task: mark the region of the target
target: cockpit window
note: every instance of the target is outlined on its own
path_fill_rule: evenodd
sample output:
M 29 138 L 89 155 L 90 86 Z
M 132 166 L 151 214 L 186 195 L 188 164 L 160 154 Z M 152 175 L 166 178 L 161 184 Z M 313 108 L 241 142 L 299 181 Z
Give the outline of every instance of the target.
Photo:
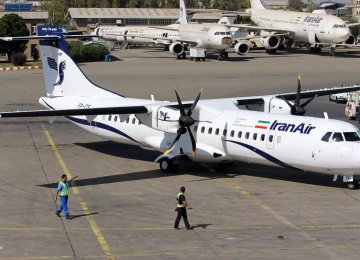
M 332 141 L 335 142 L 340 142 L 344 141 L 342 134 L 343 133 L 335 132 L 332 137 Z
M 346 25 L 344 24 L 340 25 L 342 24 L 336 24 L 332 27 L 335 28 L 346 28 Z
M 327 132 L 322 138 L 321 140 L 325 142 L 329 142 L 330 137 L 332 133 L 333 132 Z
M 226 32 L 220 32 L 220 35 L 226 35 Z
M 355 142 L 360 141 L 360 137 L 359 137 L 358 133 L 354 132 L 345 132 L 343 133 L 346 141 L 351 142 Z

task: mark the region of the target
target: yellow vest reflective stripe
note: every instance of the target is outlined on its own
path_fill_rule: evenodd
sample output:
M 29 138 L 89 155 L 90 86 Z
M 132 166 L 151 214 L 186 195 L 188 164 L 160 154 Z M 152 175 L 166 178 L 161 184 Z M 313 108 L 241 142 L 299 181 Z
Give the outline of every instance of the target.
M 65 183 L 61 181 L 60 180 L 59 184 L 62 185 L 63 188 L 61 192 L 60 191 L 60 196 L 68 196 L 69 194 L 69 188 L 67 182 Z
M 186 206 L 183 204 L 179 204 L 179 199 L 180 195 L 185 195 L 181 192 L 180 191 L 177 195 L 177 207 L 183 208 L 184 207 Z

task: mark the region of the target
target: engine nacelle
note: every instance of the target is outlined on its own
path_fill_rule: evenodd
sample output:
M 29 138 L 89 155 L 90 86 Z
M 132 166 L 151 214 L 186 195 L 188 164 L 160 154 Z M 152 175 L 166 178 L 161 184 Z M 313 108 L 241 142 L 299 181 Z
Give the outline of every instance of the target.
M 177 56 L 182 54 L 184 51 L 184 46 L 180 43 L 178 42 L 174 42 L 176 43 L 172 43 L 169 47 L 169 50 L 172 54 L 177 55 Z
M 267 49 L 275 49 L 280 45 L 281 41 L 281 37 L 277 36 L 266 36 L 268 37 L 264 37 L 260 38 L 260 43 Z
M 251 44 L 252 43 L 250 43 L 243 41 L 242 42 L 238 42 L 234 47 L 234 51 L 239 55 L 245 55 L 249 52 Z
M 355 36 L 354 35 L 350 35 L 348 39 L 347 39 L 345 43 L 350 45 L 354 45 L 357 44 L 357 40 Z

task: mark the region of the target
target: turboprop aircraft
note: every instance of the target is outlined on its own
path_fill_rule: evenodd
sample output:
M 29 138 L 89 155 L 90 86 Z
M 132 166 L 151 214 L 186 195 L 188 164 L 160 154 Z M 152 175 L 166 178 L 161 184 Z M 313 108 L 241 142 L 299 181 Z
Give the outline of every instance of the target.
M 240 161 L 343 176 L 349 188 L 355 189 L 359 187 L 360 165 L 360 140 L 359 129 L 349 123 L 327 118 L 304 117 L 305 108 L 316 96 L 359 90 L 360 86 L 316 90 L 302 92 L 299 79 L 297 92 L 275 95 L 201 100 L 201 90 L 194 101 L 183 102 L 175 89 L 176 102 L 158 101 L 153 99 L 141 99 L 125 97 L 94 84 L 86 77 L 70 56 L 64 38 L 64 29 L 46 25 L 37 27 L 38 36 L 20 37 L 4 37 L 0 39 L 8 41 L 30 39 L 39 39 L 44 73 L 47 96 L 42 97 L 38 100 L 47 110 L 0 112 L 0 118 L 20 117 L 63 116 L 76 125 L 92 133 L 117 142 L 150 147 L 164 153 L 154 160 L 159 163 L 162 171 L 167 172 L 176 170 L 181 160 L 186 157 L 196 162 L 219 163 Z M 302 103 L 303 98 L 309 99 Z
M 311 45 L 311 52 L 316 53 L 321 51 L 321 46 L 326 46 L 330 47 L 330 55 L 334 54 L 334 51 L 337 46 L 354 46 L 357 42 L 355 37 L 351 33 L 349 28 L 359 26 L 359 23 L 351 24 L 347 24 L 341 19 L 333 15 L 277 10 L 272 10 L 266 9 L 266 5 L 263 0 L 251 0 L 251 9 L 247 10 L 250 12 L 252 21 L 257 25 L 248 25 L 244 24 L 236 25 L 228 25 L 232 27 L 246 28 L 250 31 L 255 31 L 259 32 L 261 44 L 267 49 L 267 52 L 273 52 L 282 43 L 287 41 L 286 46 L 290 48 L 295 43 L 303 43 L 307 45 Z

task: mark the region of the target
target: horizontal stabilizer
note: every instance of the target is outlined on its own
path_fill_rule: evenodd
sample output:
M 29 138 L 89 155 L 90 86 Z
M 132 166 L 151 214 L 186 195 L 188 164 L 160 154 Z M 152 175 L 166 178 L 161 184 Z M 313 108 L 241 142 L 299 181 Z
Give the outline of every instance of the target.
M 112 107 L 100 108 L 78 109 L 52 110 L 41 110 L 27 111 L 5 112 L 1 112 L 0 115 L 1 118 L 5 118 L 28 117 L 38 117 L 61 116 L 78 116 L 101 115 L 124 114 L 145 114 L 149 112 L 145 106 L 133 106 L 131 107 Z

